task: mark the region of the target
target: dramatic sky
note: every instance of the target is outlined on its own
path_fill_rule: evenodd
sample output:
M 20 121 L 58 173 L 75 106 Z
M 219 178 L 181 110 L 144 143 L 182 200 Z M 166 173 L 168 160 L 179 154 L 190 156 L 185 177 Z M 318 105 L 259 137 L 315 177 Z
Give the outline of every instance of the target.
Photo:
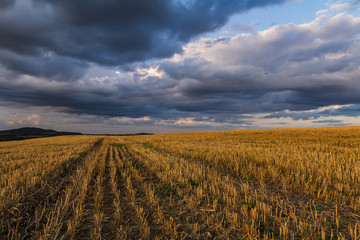
M 354 0 L 124 0 L 0 0 L 0 129 L 5 129 L 30 126 L 88 133 L 121 133 L 152 132 L 156 133 L 237 129 L 360 125 L 360 0 Z

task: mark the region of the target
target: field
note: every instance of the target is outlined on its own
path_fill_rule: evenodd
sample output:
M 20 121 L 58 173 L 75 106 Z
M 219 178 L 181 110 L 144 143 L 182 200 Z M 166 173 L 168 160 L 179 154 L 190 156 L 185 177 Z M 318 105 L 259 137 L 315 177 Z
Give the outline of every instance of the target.
M 0 239 L 322 239 L 360 239 L 360 127 L 257 130 L 231 131 L 118 137 L 112 136 L 66 136 L 0 143 Z

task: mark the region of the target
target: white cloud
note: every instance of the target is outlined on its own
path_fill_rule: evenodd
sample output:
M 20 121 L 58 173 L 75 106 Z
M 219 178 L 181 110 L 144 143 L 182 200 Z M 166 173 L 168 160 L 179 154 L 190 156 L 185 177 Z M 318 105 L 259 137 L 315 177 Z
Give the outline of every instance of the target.
M 349 9 L 353 6 L 352 5 L 351 3 L 333 3 L 335 4 L 331 4 L 329 7 L 330 10 L 339 11 L 341 11 Z
M 318 10 L 316 13 L 317 16 L 322 15 L 324 15 L 328 13 L 330 11 L 327 9 L 320 9 L 322 10 Z
M 40 116 L 37 114 L 30 114 L 32 115 L 27 115 L 26 117 L 27 123 L 32 124 L 36 126 L 40 124 Z

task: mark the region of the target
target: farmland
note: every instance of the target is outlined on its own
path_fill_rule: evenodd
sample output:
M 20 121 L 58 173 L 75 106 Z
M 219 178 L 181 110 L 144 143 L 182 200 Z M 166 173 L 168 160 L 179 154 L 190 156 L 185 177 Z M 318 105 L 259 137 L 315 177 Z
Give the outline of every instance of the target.
M 251 130 L 152 135 L 146 136 L 65 136 L 0 143 L 0 239 L 322 239 L 360 239 L 360 127 L 331 128 Z

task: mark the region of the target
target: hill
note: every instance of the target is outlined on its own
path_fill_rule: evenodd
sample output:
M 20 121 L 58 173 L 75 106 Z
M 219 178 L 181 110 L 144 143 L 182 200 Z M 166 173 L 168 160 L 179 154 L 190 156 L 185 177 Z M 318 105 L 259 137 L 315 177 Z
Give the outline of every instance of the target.
M 32 138 L 49 137 L 53 136 L 72 135 L 80 135 L 83 133 L 71 132 L 61 132 L 50 129 L 44 130 L 46 129 L 31 127 L 25 127 L 23 128 L 14 129 L 8 130 L 0 131 L 0 141 L 19 140 L 27 139 Z

